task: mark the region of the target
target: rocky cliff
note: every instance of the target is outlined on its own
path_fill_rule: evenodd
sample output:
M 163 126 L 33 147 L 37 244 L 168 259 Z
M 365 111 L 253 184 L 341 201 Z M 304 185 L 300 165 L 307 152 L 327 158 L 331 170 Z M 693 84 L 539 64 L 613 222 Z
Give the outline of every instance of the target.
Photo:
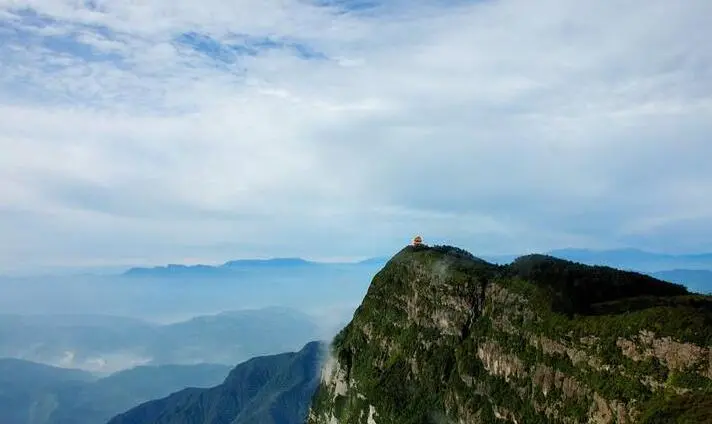
M 350 322 L 335 339 L 307 420 L 308 424 L 510 423 L 623 423 L 712 422 L 712 298 L 688 293 L 685 288 L 635 273 L 583 265 L 540 255 L 525 256 L 504 267 L 490 264 L 454 247 L 405 247 L 377 273 L 363 301 Z

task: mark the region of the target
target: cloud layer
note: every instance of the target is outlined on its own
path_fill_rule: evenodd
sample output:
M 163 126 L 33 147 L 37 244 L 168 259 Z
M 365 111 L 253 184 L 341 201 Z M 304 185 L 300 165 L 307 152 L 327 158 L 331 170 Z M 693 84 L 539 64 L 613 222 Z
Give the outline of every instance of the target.
M 414 232 L 483 253 L 514 252 L 569 246 L 631 246 L 671 251 L 712 249 L 712 167 L 712 51 L 708 47 L 712 2 L 697 0 L 674 4 L 664 0 L 592 2 L 502 0 L 488 1 L 386 2 L 281 0 L 277 1 L 159 0 L 152 1 L 0 0 L 0 270 L 28 269 L 41 265 L 91 265 L 221 260 L 247 256 L 355 257 L 386 254 L 402 245 Z

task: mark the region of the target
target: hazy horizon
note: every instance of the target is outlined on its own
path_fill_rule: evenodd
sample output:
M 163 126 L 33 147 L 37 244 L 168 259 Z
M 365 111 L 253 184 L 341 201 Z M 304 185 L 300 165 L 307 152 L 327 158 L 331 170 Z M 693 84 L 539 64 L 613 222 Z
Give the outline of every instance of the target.
M 571 319 L 576 338 L 591 329 L 599 341 L 615 341 L 597 330 L 641 311 L 628 331 L 650 316 L 682 333 L 673 316 L 694 327 L 712 292 L 712 47 L 712 0 L 611 0 L 607 1 L 531 0 L 0 0 L 0 355 L 105 374 L 143 364 L 236 364 L 256 356 L 295 351 L 311 340 L 329 340 L 359 311 L 364 311 L 341 337 L 343 364 L 351 366 L 356 353 L 385 349 L 372 364 L 384 362 L 400 387 L 407 373 L 436 376 L 403 355 L 431 357 L 450 372 L 441 381 L 458 383 L 452 372 L 466 370 L 470 379 L 490 368 L 489 336 L 510 350 L 510 336 L 527 341 L 527 367 L 532 347 L 541 348 L 545 365 L 566 365 L 538 335 L 510 331 L 511 325 L 541 326 L 547 339 L 562 313 Z M 90 423 L 103 421 L 84 414 L 124 397 L 120 410 L 189 386 L 200 373 L 165 382 L 139 370 L 120 390 L 62 386 L 52 393 L 37 376 L 72 375 L 29 365 L 9 377 L 0 410 L 17 408 L 18 424 L 56 424 L 84 416 Z M 604 384 L 596 377 L 593 415 L 600 415 L 598 396 L 606 387 L 616 391 L 610 410 L 618 414 L 621 398 L 633 406 L 638 384 Z M 467 262 L 457 250 L 408 248 L 418 234 L 427 246 L 455 246 L 491 263 Z M 260 414 L 287 407 L 272 386 Z M 135 399 L 132 392 L 150 381 L 162 389 Z M 470 417 L 509 417 L 509 412 L 483 409 Z M 427 341 L 435 328 L 447 335 L 447 344 Z M 388 411 L 385 403 L 367 411 L 369 421 Z M 599 350 L 608 360 L 613 348 L 630 349 L 618 343 Z M 621 314 L 602 322 L 597 315 L 610 311 Z M 390 268 L 383 270 L 384 261 L 401 252 Z M 375 302 L 360 306 L 370 289 Z M 525 372 L 542 381 L 538 367 Z M 666 382 L 691 379 L 670 374 Z
M 180 2 L 161 0 L 141 4 L 115 1 L 19 0 L 0 4 L 0 152 L 0 270 L 32 270 L 44 265 L 111 265 L 207 261 L 266 256 L 320 258 L 371 257 L 398 250 L 416 233 L 473 251 L 509 254 L 575 246 L 598 248 L 633 246 L 652 251 L 712 251 L 712 210 L 709 205 L 712 117 L 712 54 L 705 46 L 712 33 L 704 18 L 712 14 L 712 3 L 702 0 L 673 4 L 664 0 L 571 4 L 565 0 L 527 1 L 360 2 L 355 1 Z
M 259 260 L 263 261 L 285 259 L 300 259 L 318 264 L 357 264 L 362 261 L 373 260 L 386 260 L 397 251 L 387 254 L 365 257 L 334 257 L 330 258 L 293 256 L 259 256 L 233 257 L 204 259 L 176 260 L 165 262 L 141 262 L 117 265 L 51 265 L 37 266 L 26 269 L 0 269 L 0 277 L 22 278 L 29 277 L 84 276 L 118 276 L 134 268 L 155 268 L 176 265 L 188 266 L 205 265 L 215 267 L 219 267 L 230 261 L 240 261 Z M 594 253 L 623 252 L 637 252 L 646 254 L 680 256 L 712 254 L 712 251 L 679 251 L 643 249 L 631 246 L 595 249 L 584 247 L 576 247 L 566 246 L 543 251 L 503 252 L 470 252 L 477 256 L 483 258 L 516 257 L 531 254 L 548 254 L 559 251 L 588 251 Z
M 79 369 L 103 376 L 139 366 L 210 364 L 235 365 L 255 356 L 299 350 L 304 344 L 314 341 L 328 341 L 349 321 L 357 305 L 335 305 L 328 309 L 307 311 L 292 307 L 274 306 L 226 310 L 206 313 L 186 313 L 170 317 L 132 316 L 101 312 L 85 313 L 79 312 L 0 314 L 0 358 L 14 358 L 61 368 Z M 263 337 L 266 331 L 270 337 Z M 197 340 L 196 330 L 200 335 Z

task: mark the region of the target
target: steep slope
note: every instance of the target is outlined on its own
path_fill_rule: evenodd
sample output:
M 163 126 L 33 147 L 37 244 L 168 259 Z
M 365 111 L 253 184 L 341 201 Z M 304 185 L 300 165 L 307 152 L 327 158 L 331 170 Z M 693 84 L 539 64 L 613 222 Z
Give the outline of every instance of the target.
M 69 388 L 81 387 L 95 378 L 89 373 L 83 371 L 63 369 L 16 359 L 4 359 L 0 360 L 0 421 L 4 424 L 45 424 L 57 406 L 56 392 L 64 387 Z
M 159 400 L 148 402 L 112 419 L 108 424 L 295 424 L 303 421 L 307 412 L 310 400 L 319 382 L 319 369 L 324 351 L 324 346 L 317 342 L 308 343 L 300 352 L 258 357 L 247 361 L 235 367 L 221 385 L 208 389 L 186 389 Z
M 407 247 L 390 260 L 373 280 L 365 298 L 352 320 L 335 339 L 307 420 L 308 424 L 493 423 L 497 422 L 536 423 L 663 423 L 669 416 L 680 417 L 679 422 L 712 422 L 710 399 L 712 392 L 712 301 L 710 297 L 690 295 L 684 287 L 634 273 L 583 265 L 541 255 L 521 257 L 508 266 L 497 266 L 481 260 L 460 249 L 449 247 Z
M 211 364 L 142 366 L 120 372 L 99 380 L 91 384 L 73 389 L 67 388 L 58 392 L 59 405 L 46 424 L 102 424 L 117 414 L 150 400 L 166 396 L 187 387 L 210 387 L 220 383 L 230 371 L 230 366 Z
M 16 359 L 0 359 L 0 424 L 101 424 L 117 414 L 143 402 L 170 394 L 186 387 L 210 387 L 222 381 L 231 369 L 227 366 L 202 364 L 179 366 L 139 367 L 99 379 L 88 373 L 77 370 L 58 368 Z

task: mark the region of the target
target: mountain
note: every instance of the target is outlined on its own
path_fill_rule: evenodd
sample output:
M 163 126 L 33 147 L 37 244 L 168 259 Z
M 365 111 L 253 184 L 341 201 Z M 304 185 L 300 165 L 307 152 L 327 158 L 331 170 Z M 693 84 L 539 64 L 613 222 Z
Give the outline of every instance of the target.
M 75 370 L 62 369 L 15 359 L 0 359 L 0 421 L 4 424 L 44 424 L 56 405 L 53 393 L 63 387 L 79 386 L 94 379 L 90 373 Z
M 111 372 L 151 361 L 145 356 L 141 347 L 151 340 L 156 327 L 149 323 L 129 318 L 94 315 L 15 315 L 5 314 L 0 316 L 0 357 L 10 357 L 59 366 L 65 368 L 79 368 L 94 372 Z
M 549 251 L 547 255 L 589 265 L 601 265 L 645 273 L 660 279 L 684 285 L 693 292 L 702 293 L 712 293 L 712 254 L 706 253 L 683 255 L 674 255 L 654 253 L 633 249 L 600 250 L 580 249 L 561 249 Z M 516 255 L 484 256 L 487 261 L 502 265 L 510 263 L 516 259 Z
M 37 388 L 49 387 L 69 381 L 83 382 L 96 380 L 93 374 L 80 370 L 54 367 L 13 358 L 0 358 L 0 387 L 6 387 L 9 385 L 13 385 L 17 387 L 27 387 L 33 390 Z
M 589 249 L 561 249 L 548 252 L 548 255 L 576 262 L 592 265 L 602 265 L 643 272 L 654 272 L 672 269 L 712 269 L 712 253 L 705 253 L 681 255 L 674 255 L 648 252 L 636 249 L 593 250 Z
M 108 424 L 295 424 L 304 422 L 309 405 L 310 400 L 319 382 L 319 372 L 325 347 L 320 343 L 311 341 L 300 352 L 257 357 L 239 365 L 232 370 L 222 384 L 209 389 L 186 389 L 164 398 L 143 404 L 110 420 Z
M 14 359 L 0 359 L 0 421 L 4 424 L 101 424 L 117 414 L 145 401 L 164 396 L 189 386 L 209 387 L 222 381 L 231 369 L 227 366 L 206 364 L 181 366 L 139 367 L 99 379 L 84 371 L 60 368 Z
M 319 337 L 320 329 L 312 317 L 289 308 L 270 307 L 261 309 L 226 312 L 210 316 L 201 316 L 182 322 L 161 327 L 149 345 L 155 362 L 162 363 L 186 363 L 207 361 L 233 365 L 252 357 L 290 351 L 297 349 L 309 341 Z
M 208 277 L 224 277 L 238 275 L 242 273 L 257 272 L 264 273 L 265 271 L 282 272 L 286 270 L 312 272 L 319 269 L 328 270 L 346 269 L 356 267 L 365 267 L 383 265 L 379 258 L 351 263 L 334 263 L 309 261 L 301 258 L 274 258 L 270 259 L 249 259 L 233 260 L 217 266 L 207 265 L 185 265 L 171 264 L 164 266 L 130 268 L 122 274 L 128 277 L 193 277 L 197 276 Z
M 260 309 L 226 312 L 215 315 L 198 316 L 189 320 L 165 325 L 159 325 L 127 318 L 86 315 L 50 315 L 40 316 L 0 315 L 0 357 L 12 357 L 70 368 L 79 368 L 100 373 L 109 373 L 139 365 L 214 363 L 232 365 L 258 355 L 273 354 L 297 349 L 309 341 L 322 337 L 323 330 L 313 317 L 291 309 L 278 307 L 270 307 Z
M 508 265 L 493 265 L 460 249 L 446 246 L 408 247 L 397 254 L 375 275 L 363 301 L 348 324 L 334 340 L 308 415 L 307 424 L 507 423 L 712 423 L 712 296 L 691 295 L 684 287 L 644 275 L 605 267 L 579 264 L 545 255 L 522 256 Z
M 662 280 L 685 285 L 689 290 L 699 293 L 708 294 L 712 294 L 712 271 L 706 270 L 674 269 L 652 273 L 653 276 Z
M 368 258 L 360 261 L 358 264 L 363 265 L 376 265 L 380 267 L 386 264 L 389 258 L 387 257 L 374 257 L 372 258 Z

